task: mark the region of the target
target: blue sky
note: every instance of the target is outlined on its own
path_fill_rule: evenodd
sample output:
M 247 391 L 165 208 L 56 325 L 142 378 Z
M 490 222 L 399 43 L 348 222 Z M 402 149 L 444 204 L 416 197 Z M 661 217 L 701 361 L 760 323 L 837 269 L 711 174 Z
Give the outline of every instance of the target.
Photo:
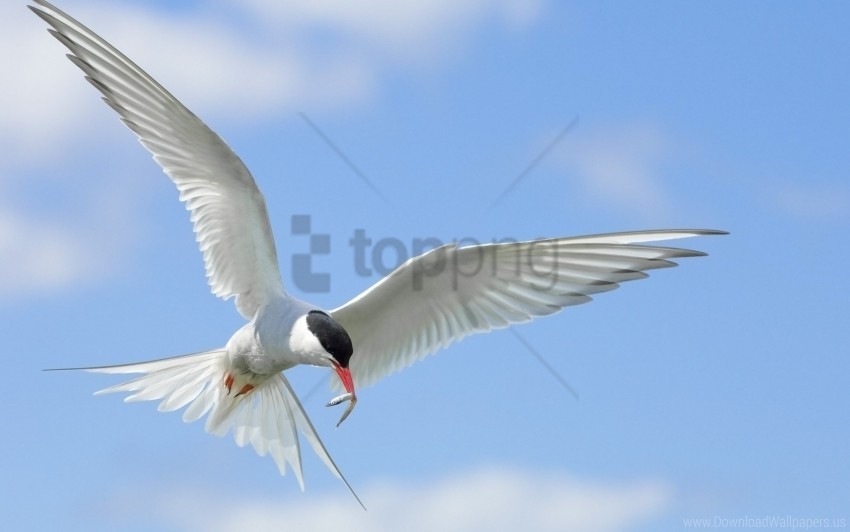
M 20 1 L 1 5 L 4 83 L 0 84 L 0 299 L 7 373 L 0 462 L 4 476 L 0 519 L 11 529 L 46 530 L 377 530 L 682 530 L 693 517 L 719 526 L 745 516 L 850 522 L 850 409 L 846 275 L 850 221 L 850 36 L 845 29 L 850 7 L 840 2 L 593 3 L 497 0 L 439 1 L 406 5 L 373 0 L 349 8 L 341 1 L 276 3 L 269 0 L 194 2 L 67 0 L 59 4 L 138 62 L 224 137 L 249 165 L 267 199 L 286 285 L 295 294 L 332 309 L 379 279 L 358 274 L 350 241 L 359 228 L 375 242 L 397 239 L 379 260 L 392 265 L 394 248 L 410 252 L 416 239 L 517 239 L 668 227 L 728 229 L 732 235 L 681 242 L 710 254 L 516 330 L 580 395 L 576 401 L 510 331 L 472 337 L 359 393 L 359 407 L 339 430 L 333 428 L 339 412 L 322 407 L 332 393 L 314 387 L 326 370 L 300 368 L 290 376 L 332 454 L 369 509 L 366 514 L 319 461 L 305 452 L 306 493 L 291 476 L 280 478 L 272 462 L 145 403 L 124 405 L 118 396 L 90 396 L 114 381 L 103 375 L 41 372 L 44 368 L 131 362 L 219 347 L 242 322 L 232 305 L 210 296 L 188 218 L 170 183 Z M 331 253 L 312 256 L 313 271 L 330 274 L 330 293 L 304 293 L 292 279 L 291 256 L 308 252 L 309 240 L 291 230 L 292 215 L 309 215 L 312 234 L 329 235 Z M 377 195 L 303 119 L 310 119 L 381 193 Z M 551 142 L 577 117 L 576 123 L 557 144 Z

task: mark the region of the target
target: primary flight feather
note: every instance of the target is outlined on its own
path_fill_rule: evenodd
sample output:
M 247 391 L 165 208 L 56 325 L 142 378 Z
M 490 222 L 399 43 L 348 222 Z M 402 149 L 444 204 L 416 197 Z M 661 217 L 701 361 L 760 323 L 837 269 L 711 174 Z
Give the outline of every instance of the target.
M 75 19 L 44 0 L 33 0 L 37 7 L 28 6 L 51 27 L 49 32 L 71 51 L 68 56 L 138 138 L 175 185 L 189 212 L 212 293 L 224 299 L 234 298 L 237 311 L 248 320 L 221 349 L 155 361 L 84 369 L 103 373 L 142 374 L 136 378 L 98 392 L 130 392 L 127 401 L 158 400 L 160 412 L 184 408 L 184 421 L 195 421 L 206 415 L 206 431 L 220 436 L 232 431 L 237 445 L 251 445 L 261 455 L 270 454 L 283 475 L 290 464 L 303 490 L 299 431 L 334 474 L 350 487 L 328 452 L 283 372 L 299 364 L 333 368 L 338 377 L 336 386 L 345 392 L 329 404 L 350 403 L 340 422 L 350 413 L 357 401 L 355 389 L 374 382 L 470 334 L 492 330 L 557 312 L 564 307 L 589 302 L 591 295 L 615 289 L 623 282 L 647 277 L 644 271 L 676 265 L 670 259 L 698 256 L 703 253 L 644 243 L 720 233 L 712 230 L 670 230 L 633 232 L 460 247 L 450 244 L 411 259 L 348 303 L 330 311 L 290 296 L 283 287 L 265 201 L 247 167 L 217 134 L 126 56 Z

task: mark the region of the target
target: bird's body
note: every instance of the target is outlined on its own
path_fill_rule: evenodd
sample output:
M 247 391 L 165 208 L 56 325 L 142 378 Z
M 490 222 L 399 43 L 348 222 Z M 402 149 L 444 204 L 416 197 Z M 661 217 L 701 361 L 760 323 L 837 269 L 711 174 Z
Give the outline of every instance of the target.
M 35 0 L 31 9 L 51 26 L 51 33 L 70 50 L 69 56 L 174 182 L 187 207 L 204 260 L 212 293 L 225 299 L 234 298 L 237 309 L 247 321 L 222 348 L 202 353 L 139 363 L 86 369 L 97 372 L 142 375 L 101 392 L 132 392 L 125 400 L 159 400 L 161 412 L 185 408 L 183 419 L 190 422 L 207 415 L 206 430 L 220 436 L 232 431 L 239 446 L 251 444 L 260 455 L 271 454 L 283 474 L 289 463 L 303 488 L 299 431 L 336 476 L 344 480 L 283 373 L 298 364 L 332 368 L 339 378 L 334 386 L 347 392 L 330 403 L 351 401 L 340 423 L 356 404 L 355 388 L 374 382 L 470 334 L 489 331 L 558 312 L 564 307 L 589 302 L 591 295 L 615 289 L 620 283 L 647 277 L 645 271 L 675 265 L 670 259 L 699 256 L 700 252 L 645 243 L 723 232 L 708 230 L 668 230 L 631 232 L 462 247 L 450 243 L 411 259 L 351 301 L 335 309 L 325 310 L 287 294 L 282 282 L 265 201 L 248 169 L 225 142 L 151 77 L 98 35 L 44 0 Z
M 317 308 L 308 303 L 292 298 L 279 297 L 260 308 L 254 318 L 237 331 L 230 339 L 226 345 L 229 369 L 245 373 L 249 372 L 259 375 L 271 375 L 301 364 L 305 364 L 317 366 L 326 365 L 320 356 L 304 349 L 308 346 L 298 344 L 311 340 L 311 336 L 306 334 L 292 335 L 294 328 L 302 332 L 305 326 L 304 319 L 308 312 Z

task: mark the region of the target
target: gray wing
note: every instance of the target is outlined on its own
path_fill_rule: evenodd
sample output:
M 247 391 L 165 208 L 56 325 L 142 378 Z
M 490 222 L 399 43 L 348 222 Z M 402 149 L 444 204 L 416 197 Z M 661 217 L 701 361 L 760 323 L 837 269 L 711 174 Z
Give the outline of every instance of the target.
M 354 346 L 350 367 L 356 386 L 368 385 L 468 335 L 504 327 L 554 313 L 565 307 L 591 301 L 591 295 L 616 289 L 622 282 L 645 278 L 647 270 L 675 266 L 671 259 L 705 255 L 697 251 L 639 244 L 645 242 L 724 233 L 711 230 L 666 230 L 624 233 L 461 247 L 446 245 L 409 260 L 385 278 L 331 313 L 350 335 Z
M 285 294 L 278 267 L 277 257 L 264 199 L 246 166 L 222 139 L 151 77 L 120 52 L 82 24 L 44 0 L 34 0 L 41 8 L 29 7 L 53 28 L 49 32 L 71 51 L 68 58 L 83 71 L 87 80 L 102 93 L 104 101 L 117 112 L 175 184 L 190 213 L 196 238 L 204 257 L 207 278 L 214 295 L 227 299 L 234 297 L 238 312 L 251 319 L 259 306 L 272 297 Z

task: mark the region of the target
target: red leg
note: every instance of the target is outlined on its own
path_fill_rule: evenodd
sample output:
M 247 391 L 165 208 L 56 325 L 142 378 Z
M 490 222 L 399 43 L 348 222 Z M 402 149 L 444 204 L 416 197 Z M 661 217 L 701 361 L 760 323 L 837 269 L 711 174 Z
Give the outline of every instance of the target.
M 237 397 L 241 395 L 246 394 L 252 391 L 256 387 L 251 384 L 245 384 L 239 391 L 236 395 L 236 397 Z

